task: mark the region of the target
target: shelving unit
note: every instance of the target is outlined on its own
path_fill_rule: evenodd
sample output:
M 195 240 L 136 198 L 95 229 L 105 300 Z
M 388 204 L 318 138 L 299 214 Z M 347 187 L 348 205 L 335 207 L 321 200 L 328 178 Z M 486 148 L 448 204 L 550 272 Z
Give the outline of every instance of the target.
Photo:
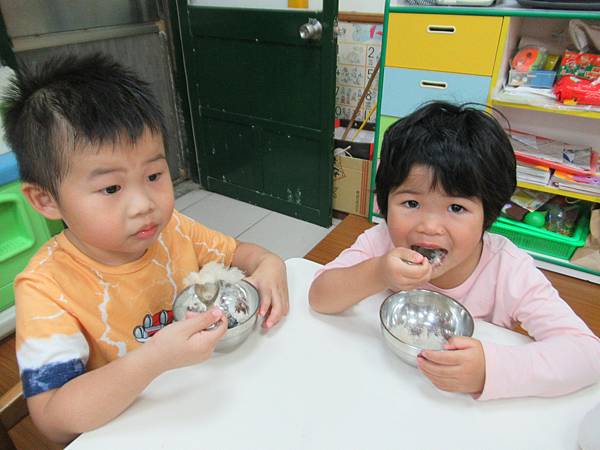
M 571 191 L 567 191 L 556 188 L 549 186 L 545 186 L 537 184 L 523 182 L 519 182 L 516 184 L 520 187 L 533 190 L 545 192 L 557 195 L 567 195 L 568 197 L 575 198 L 595 203 L 600 203 L 600 197 L 581 193 Z
M 499 107 L 518 108 L 532 111 L 536 111 L 557 114 L 587 118 L 596 120 L 600 119 L 600 112 L 596 111 L 587 111 L 577 110 L 573 107 L 568 109 L 563 105 L 561 110 L 550 106 L 534 106 L 524 103 L 518 103 L 515 101 L 512 102 L 492 99 L 490 103 L 492 107 Z
M 515 0 L 499 1 L 492 7 L 421 6 L 407 4 L 404 0 L 388 0 L 386 5 L 378 104 L 376 144 L 372 173 L 376 173 L 383 133 L 397 119 L 404 116 L 426 101 L 436 99 L 453 101 L 458 103 L 466 101 L 484 103 L 499 111 L 508 118 L 512 129 L 579 145 L 591 146 L 597 149 L 600 141 L 600 108 L 569 106 L 551 102 L 533 105 L 524 100 L 502 94 L 511 59 L 523 34 L 541 39 L 566 27 L 570 19 L 600 20 L 600 11 L 548 10 L 521 8 Z M 531 252 L 540 267 L 600 284 L 600 273 L 574 265 L 567 261 Z M 561 190 L 554 187 L 518 182 L 521 187 L 600 203 L 600 196 Z M 378 216 L 375 198 L 372 194 L 370 219 L 377 222 L 383 220 Z

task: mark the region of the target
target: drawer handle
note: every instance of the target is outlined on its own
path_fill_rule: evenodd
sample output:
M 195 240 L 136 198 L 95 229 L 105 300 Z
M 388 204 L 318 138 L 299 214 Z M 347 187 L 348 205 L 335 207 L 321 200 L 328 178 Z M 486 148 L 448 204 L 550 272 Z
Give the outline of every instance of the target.
M 427 32 L 431 33 L 446 34 L 454 34 L 456 31 L 456 27 L 451 25 L 445 26 L 447 25 L 428 25 L 427 28 Z
M 425 80 L 421 80 L 419 85 L 423 88 L 438 89 L 447 89 L 448 85 L 446 82 L 442 82 Z

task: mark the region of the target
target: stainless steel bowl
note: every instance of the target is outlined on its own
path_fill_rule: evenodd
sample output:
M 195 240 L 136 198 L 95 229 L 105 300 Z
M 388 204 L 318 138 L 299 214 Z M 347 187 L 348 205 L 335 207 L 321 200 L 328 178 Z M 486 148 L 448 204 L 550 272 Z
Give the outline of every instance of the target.
M 224 335 L 219 341 L 216 346 L 215 351 L 220 352 L 226 352 L 232 350 L 242 343 L 249 335 L 254 328 L 257 320 L 258 312 L 260 301 L 259 295 L 257 289 L 251 284 L 243 280 L 231 286 L 228 288 L 233 290 L 232 294 L 239 293 L 245 297 L 250 308 L 250 313 L 248 317 L 245 321 L 239 322 L 233 328 L 229 328 Z
M 401 291 L 391 295 L 384 300 L 380 308 L 380 321 L 382 333 L 385 341 L 394 353 L 407 363 L 416 367 L 416 359 L 420 352 L 425 349 L 442 350 L 444 345 L 451 336 L 473 336 L 474 324 L 471 314 L 460 304 L 450 297 L 433 291 L 420 289 L 411 291 Z

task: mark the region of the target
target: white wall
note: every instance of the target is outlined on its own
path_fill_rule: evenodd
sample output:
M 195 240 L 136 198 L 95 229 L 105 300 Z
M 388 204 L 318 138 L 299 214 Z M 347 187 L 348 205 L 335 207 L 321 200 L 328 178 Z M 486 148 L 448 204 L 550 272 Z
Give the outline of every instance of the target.
M 338 9 L 342 12 L 351 12 L 374 13 L 383 14 L 385 7 L 385 0 L 339 0 Z

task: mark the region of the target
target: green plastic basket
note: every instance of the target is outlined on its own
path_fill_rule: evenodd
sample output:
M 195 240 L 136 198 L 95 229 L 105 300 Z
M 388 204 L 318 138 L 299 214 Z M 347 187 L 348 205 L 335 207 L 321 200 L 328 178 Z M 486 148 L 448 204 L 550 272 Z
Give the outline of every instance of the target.
M 576 249 L 585 245 L 586 240 L 589 230 L 589 215 L 583 214 L 578 221 L 573 236 L 569 237 L 543 229 L 502 217 L 500 217 L 492 225 L 489 230 L 490 232 L 502 235 L 510 239 L 514 244 L 523 249 L 537 252 L 543 254 L 567 260 L 571 258 Z
M 63 229 L 61 221 L 48 221 L 35 211 L 29 204 L 21 192 L 21 184 L 18 180 L 10 183 L 0 186 L 0 312 L 11 307 L 14 303 L 13 281 L 17 274 L 25 268 L 30 259 L 49 238 Z

